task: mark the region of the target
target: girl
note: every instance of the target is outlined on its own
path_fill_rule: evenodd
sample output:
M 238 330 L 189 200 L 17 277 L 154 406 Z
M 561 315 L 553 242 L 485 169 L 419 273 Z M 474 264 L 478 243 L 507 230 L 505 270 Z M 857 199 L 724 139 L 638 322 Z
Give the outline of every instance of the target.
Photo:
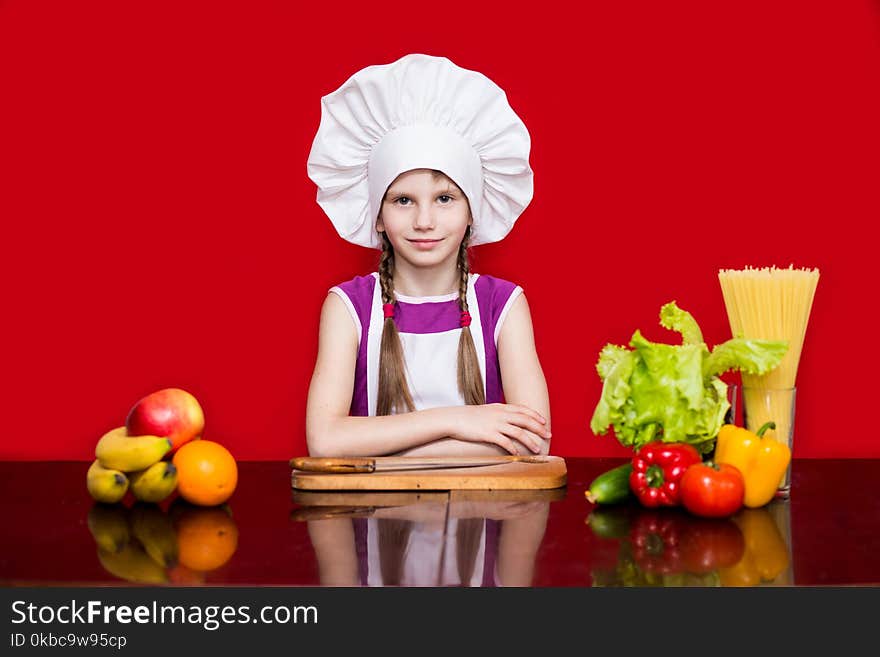
M 332 286 L 322 308 L 317 359 L 307 401 L 306 436 L 311 456 L 454 455 L 548 453 L 550 434 L 549 394 L 535 348 L 529 308 L 521 288 L 509 281 L 469 272 L 467 247 L 503 239 L 532 198 L 533 185 L 528 160 L 530 141 L 526 128 L 507 103 L 505 92 L 483 75 L 457 67 L 446 58 L 412 54 L 388 65 L 366 67 L 322 100 L 321 122 L 309 156 L 308 173 L 318 187 L 317 199 L 344 240 L 382 251 L 377 272 Z

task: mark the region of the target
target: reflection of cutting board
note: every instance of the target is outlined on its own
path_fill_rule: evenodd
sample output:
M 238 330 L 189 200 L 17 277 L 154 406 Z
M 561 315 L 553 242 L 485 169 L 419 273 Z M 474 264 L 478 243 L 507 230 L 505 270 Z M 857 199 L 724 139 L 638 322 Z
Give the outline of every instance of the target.
M 317 473 L 294 470 L 292 474 L 292 485 L 294 489 L 309 490 L 357 490 L 366 491 L 389 490 L 498 490 L 553 489 L 566 485 L 566 466 L 563 457 L 549 456 L 546 463 L 528 463 L 514 462 L 488 466 L 460 468 L 447 468 L 391 472 L 377 472 L 361 474 L 335 474 Z
M 562 487 L 554 489 L 482 490 L 419 491 L 384 491 L 292 490 L 292 501 L 300 506 L 291 511 L 290 518 L 296 521 L 305 521 L 344 518 L 356 518 L 380 516 L 387 509 L 402 509 L 419 505 L 444 506 L 470 504 L 470 512 L 478 514 L 472 517 L 492 517 L 497 510 L 511 505 L 558 501 L 566 497 L 566 489 Z
M 492 491 L 479 489 L 443 491 L 357 491 L 335 490 L 309 490 L 293 489 L 291 501 L 301 506 L 318 507 L 383 507 L 400 506 L 423 503 L 472 502 L 524 502 L 557 501 L 566 498 L 566 490 L 561 487 L 553 489 L 514 489 Z

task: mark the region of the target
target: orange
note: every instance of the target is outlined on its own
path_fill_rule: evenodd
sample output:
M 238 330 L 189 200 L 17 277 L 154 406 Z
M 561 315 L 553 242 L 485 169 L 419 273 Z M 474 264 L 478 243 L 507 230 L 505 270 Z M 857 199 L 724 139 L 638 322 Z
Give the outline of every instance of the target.
M 182 510 L 175 523 L 178 542 L 178 565 L 197 573 L 202 573 L 216 569 L 222 566 L 230 559 L 237 549 L 239 532 L 237 526 L 230 513 L 223 507 L 206 508 L 190 507 Z
M 178 491 L 185 500 L 200 506 L 213 506 L 224 503 L 233 493 L 237 484 L 237 465 L 235 459 L 225 447 L 214 441 L 196 440 L 183 444 L 175 454 L 172 460 L 178 471 Z

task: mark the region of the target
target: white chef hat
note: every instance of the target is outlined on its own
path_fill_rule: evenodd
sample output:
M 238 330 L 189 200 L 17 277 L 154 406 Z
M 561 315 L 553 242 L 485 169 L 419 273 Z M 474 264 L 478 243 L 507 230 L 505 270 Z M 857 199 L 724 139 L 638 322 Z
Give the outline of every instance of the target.
M 504 91 L 483 74 L 459 67 L 446 58 L 411 53 L 390 64 L 369 66 L 352 75 L 339 89 L 323 97 L 320 124 L 309 155 L 307 167 L 309 177 L 318 186 L 317 201 L 330 218 L 340 236 L 354 244 L 381 249 L 381 239 L 374 228 L 384 194 L 396 177 L 407 171 L 420 168 L 438 169 L 451 178 L 468 198 L 473 219 L 470 246 L 499 241 L 506 236 L 533 196 L 533 173 L 529 164 L 530 136 L 524 124 L 509 105 Z

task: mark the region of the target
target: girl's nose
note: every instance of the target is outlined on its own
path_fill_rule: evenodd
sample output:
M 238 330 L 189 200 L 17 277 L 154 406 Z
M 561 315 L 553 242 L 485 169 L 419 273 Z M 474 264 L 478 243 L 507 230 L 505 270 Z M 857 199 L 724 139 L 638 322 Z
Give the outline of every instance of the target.
M 420 228 L 431 228 L 434 224 L 433 211 L 429 208 L 422 208 L 417 213 L 415 219 L 415 227 Z

